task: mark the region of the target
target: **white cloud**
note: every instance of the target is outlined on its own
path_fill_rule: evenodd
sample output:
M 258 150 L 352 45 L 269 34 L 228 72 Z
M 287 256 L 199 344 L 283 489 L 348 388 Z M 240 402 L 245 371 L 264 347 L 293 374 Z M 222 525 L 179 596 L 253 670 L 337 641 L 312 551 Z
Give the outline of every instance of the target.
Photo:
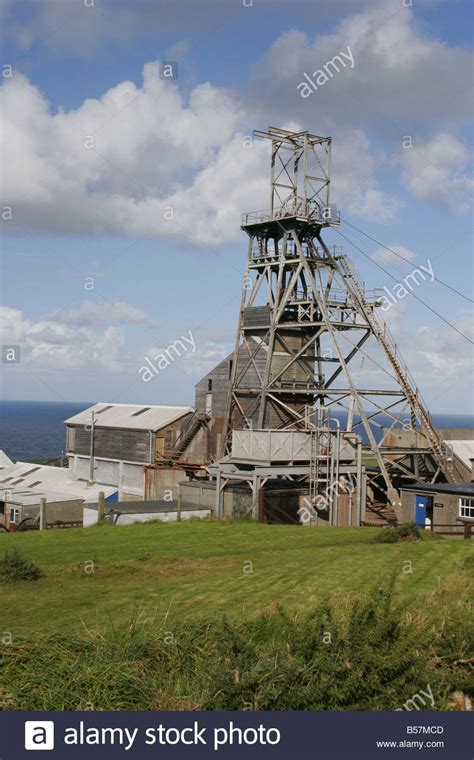
M 91 326 L 106 322 L 112 322 L 140 324 L 150 327 L 156 326 L 157 322 L 153 320 L 141 309 L 134 307 L 127 303 L 122 301 L 106 301 L 100 297 L 100 302 L 84 302 L 79 307 L 66 310 L 59 310 L 50 315 L 49 318 L 66 324 L 80 326 Z
M 398 346 L 398 356 L 403 358 L 430 412 L 474 414 L 474 399 L 471 380 L 474 358 L 473 350 L 465 338 L 450 327 L 439 322 L 429 325 L 414 321 L 408 304 L 404 301 L 395 304 L 382 315 Z M 371 337 L 362 350 L 367 355 L 362 361 L 356 356 L 351 363 L 351 370 L 358 386 L 364 388 L 396 388 L 395 374 L 381 346 Z M 455 327 L 470 339 L 474 339 L 474 324 L 471 313 L 462 313 L 450 318 Z M 347 348 L 354 345 L 354 338 L 341 333 L 341 344 Z
M 134 0 L 133 4 L 108 0 L 81 0 L 77 2 L 65 2 L 61 0 L 22 0 L 22 14 L 16 13 L 15 0 L 2 0 L 0 7 L 5 27 L 21 49 L 28 50 L 34 44 L 43 44 L 53 51 L 66 51 L 70 54 L 85 56 L 95 51 L 106 41 L 125 43 L 136 38 L 152 37 L 156 39 L 168 34 L 173 29 L 185 30 L 205 27 L 213 13 L 213 21 L 226 19 L 234 9 L 224 2 L 210 3 L 205 0 L 197 6 L 195 0 L 181 0 L 177 5 L 166 0 Z
M 403 176 L 410 190 L 416 198 L 429 201 L 441 208 L 455 214 L 461 213 L 467 209 L 472 201 L 472 192 L 474 188 L 474 182 L 470 165 L 469 153 L 465 145 L 453 135 L 446 133 L 438 133 L 422 144 L 414 143 L 413 147 L 402 151 Z
M 101 331 L 87 327 L 75 328 L 57 321 L 45 320 L 34 322 L 25 318 L 20 310 L 8 307 L 0 307 L 0 337 L 2 344 L 19 345 L 21 354 L 21 367 L 57 370 L 84 369 L 117 372 L 123 370 L 125 361 L 120 352 L 124 341 L 121 331 L 112 325 Z
M 338 207 L 349 213 L 373 220 L 385 221 L 394 217 L 400 206 L 400 202 L 382 191 L 378 186 L 376 176 L 378 168 L 387 161 L 382 151 L 372 152 L 367 134 L 359 128 L 349 130 L 339 130 L 337 139 L 334 143 L 332 154 L 332 171 L 331 196 Z
M 466 339 L 474 340 L 474 326 L 473 315 L 467 311 L 449 316 L 450 321 L 465 337 L 449 326 L 437 321 L 430 325 L 422 322 L 420 318 L 413 319 L 406 300 L 397 303 L 382 315 L 395 338 L 401 354 L 417 384 L 423 398 L 432 412 L 474 414 L 474 399 L 471 380 L 474 357 L 473 348 Z
M 180 366 L 180 372 L 181 370 L 196 382 L 220 362 L 231 352 L 232 348 L 231 344 L 219 340 L 209 339 L 203 341 L 196 337 L 195 344 L 195 350 L 190 350 L 189 343 L 184 349 L 180 348 L 179 355 L 184 361 Z M 153 363 L 156 357 L 167 352 L 172 344 L 178 341 L 181 336 L 178 335 L 165 346 L 153 346 L 147 349 L 144 353 L 144 357 L 147 357 Z M 178 352 L 176 351 L 170 351 L 173 358 Z
M 469 346 L 465 338 L 446 326 L 420 326 L 410 338 L 406 357 L 414 375 L 418 379 L 422 393 L 433 407 L 447 412 L 457 410 L 465 414 L 474 414 L 474 400 L 471 380 L 474 357 L 473 348 Z M 455 326 L 472 340 L 474 340 L 473 315 L 465 312 L 452 320 Z
M 200 245 L 213 245 L 240 240 L 239 222 L 241 213 L 268 207 L 269 147 L 266 141 L 251 140 L 241 127 L 248 119 L 236 99 L 223 90 L 206 84 L 196 86 L 185 103 L 176 86 L 159 78 L 158 63 L 145 65 L 143 87 L 137 89 L 131 82 L 123 82 L 107 92 L 99 99 L 86 100 L 78 110 L 53 114 L 38 90 L 21 75 L 6 81 L 2 88 L 5 139 L 8 149 L 5 162 L 3 204 L 13 208 L 12 229 L 79 234 L 83 232 L 173 238 Z M 397 204 L 379 189 L 375 177 L 382 154 L 372 155 L 366 134 L 361 129 L 342 132 L 334 156 L 334 197 L 340 206 L 364 216 L 376 213 L 382 219 L 393 217 Z
M 174 3 L 167 0 L 135 0 L 132 4 L 114 0 L 80 0 L 71 3 L 64 0 L 22 0 L 22 14 L 17 13 L 17 0 L 0 0 L 0 18 L 5 34 L 17 43 L 21 50 L 29 50 L 33 44 L 47 47 L 49 55 L 67 50 L 68 55 L 88 56 L 110 42 L 121 42 L 122 48 L 129 41 L 146 38 L 152 38 L 154 43 L 176 31 L 180 34 L 218 28 L 233 24 L 240 15 L 252 13 L 252 21 L 255 13 L 260 8 L 262 14 L 272 13 L 275 0 L 259 0 L 258 4 L 245 6 L 242 1 L 228 0 L 180 0 Z M 335 14 L 350 11 L 353 7 L 354 0 L 318 0 L 317 8 L 318 20 L 333 19 Z M 292 0 L 292 10 L 303 23 L 313 15 L 306 0 Z M 387 3 L 392 0 L 365 0 L 365 5 Z
M 21 74 L 4 80 L 1 90 L 5 145 L 3 206 L 12 206 L 13 216 L 6 229 L 61 234 L 109 234 L 168 238 L 209 247 L 240 240 L 239 219 L 242 212 L 268 207 L 269 144 L 257 141 L 251 150 L 244 139 L 250 125 L 289 124 L 288 114 L 296 127 L 334 135 L 332 199 L 343 211 L 382 222 L 395 217 L 401 203 L 381 188 L 377 173 L 392 164 L 380 147 L 375 151 L 364 128 L 383 125 L 421 120 L 429 124 L 447 119 L 442 87 L 450 89 L 449 120 L 462 119 L 469 115 L 469 53 L 422 36 L 414 27 L 411 9 L 385 4 L 348 16 L 332 33 L 312 39 L 297 30 L 282 35 L 255 67 L 252 83 L 238 95 L 207 83 L 196 85 L 185 98 L 176 84 L 160 79 L 158 62 L 145 64 L 142 87 L 124 80 L 98 98 L 86 99 L 78 109 L 53 111 L 43 94 Z M 463 206 L 462 198 L 469 186 L 465 150 L 456 138 L 446 134 L 403 154 L 403 171 L 408 187 L 417 198 L 443 203 L 455 211 Z M 295 88 L 304 71 L 311 71 L 349 45 L 354 53 L 355 67 L 343 70 L 306 102 Z
M 244 134 L 238 128 L 243 119 L 240 107 L 223 89 L 204 84 L 195 86 L 185 104 L 176 86 L 159 78 L 158 63 L 145 65 L 143 87 L 138 89 L 131 82 L 123 82 L 110 90 L 99 100 L 87 100 L 76 111 L 52 113 L 40 92 L 19 74 L 3 84 L 4 138 L 8 147 L 5 163 L 3 204 L 13 208 L 12 228 L 62 233 L 108 233 L 126 235 L 173 237 L 196 243 L 213 244 L 238 239 L 240 214 L 261 205 L 266 199 L 268 154 L 264 145 L 257 143 L 249 150 Z
M 388 125 L 393 134 L 393 125 L 431 124 L 435 118 L 437 123 L 471 118 L 472 53 L 462 47 L 453 47 L 423 34 L 415 23 L 413 10 L 399 2 L 379 3 L 374 7 L 362 10 L 345 17 L 330 34 L 319 35 L 315 23 L 314 32 L 307 25 L 305 33 L 295 30 L 283 33 L 254 67 L 251 93 L 254 103 L 266 115 L 271 114 L 272 119 L 279 118 L 282 111 L 292 112 L 295 118 L 307 124 L 314 123 L 318 131 L 331 129 L 335 137 L 340 124 L 360 125 L 370 123 L 373 128 Z M 341 51 L 346 51 L 350 46 L 355 66 L 343 68 L 308 98 L 302 98 L 297 88 L 305 72 L 310 76 Z
M 293 29 L 282 34 L 255 65 L 247 98 L 264 123 L 278 123 L 282 113 L 291 113 L 300 126 L 322 134 L 331 134 L 334 139 L 332 197 L 341 208 L 364 217 L 382 222 L 393 217 L 400 206 L 400 201 L 386 196 L 374 180 L 376 170 L 393 164 L 393 160 L 369 145 L 365 131 L 367 127 L 385 145 L 401 145 L 407 133 L 430 135 L 434 124 L 445 130 L 470 122 L 472 115 L 472 52 L 464 47 L 452 46 L 424 34 L 416 23 L 412 9 L 399 3 L 380 3 L 375 7 L 365 8 L 344 18 L 331 33 L 323 35 Z M 461 198 L 469 189 L 470 183 L 466 172 L 467 158 L 465 150 L 455 137 L 446 133 L 442 141 L 435 137 L 423 148 L 404 151 L 405 175 L 409 189 L 416 198 L 429 201 L 455 212 L 466 208 Z M 310 79 L 316 71 L 349 46 L 355 65 L 343 67 L 307 98 L 302 98 L 298 86 L 307 74 Z
M 371 220 L 379 222 L 384 222 L 394 218 L 402 205 L 401 201 L 378 189 L 369 189 L 363 192 L 360 204 L 348 209 L 354 213 Z
M 230 342 L 227 344 L 223 342 L 210 339 L 202 342 L 198 340 L 196 344 L 197 349 L 195 353 L 186 355 L 186 363 L 184 366 L 185 373 L 193 378 L 193 382 L 197 382 L 227 356 L 234 349 Z
M 404 267 L 407 262 L 410 263 L 414 261 L 417 255 L 412 251 L 402 246 L 394 245 L 387 246 L 392 250 L 385 248 L 379 248 L 372 254 L 372 258 L 376 261 L 392 266 Z

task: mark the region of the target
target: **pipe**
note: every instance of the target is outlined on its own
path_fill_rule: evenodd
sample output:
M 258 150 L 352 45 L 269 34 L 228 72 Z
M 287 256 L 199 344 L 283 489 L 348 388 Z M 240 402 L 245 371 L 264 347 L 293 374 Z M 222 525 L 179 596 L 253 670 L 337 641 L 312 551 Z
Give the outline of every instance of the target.
M 339 517 L 339 494 L 340 450 L 340 423 L 338 419 L 334 417 L 328 417 L 328 423 L 329 435 L 331 435 L 330 430 L 331 423 L 335 422 L 337 430 L 336 431 L 336 456 L 335 465 L 334 462 L 333 448 L 331 445 L 331 458 L 332 462 L 331 469 L 332 480 L 330 481 L 335 483 L 334 510 L 333 514 L 336 526 L 337 526 Z M 331 501 L 333 498 L 331 487 Z M 334 524 L 334 521 L 330 524 Z
M 90 466 L 89 481 L 91 485 L 94 481 L 94 433 L 95 417 L 95 413 L 92 409 L 91 416 L 91 427 L 90 450 Z
M 360 526 L 361 522 L 362 500 L 362 491 L 363 487 L 362 480 L 362 443 L 360 439 L 357 444 L 357 479 L 356 506 L 357 526 Z

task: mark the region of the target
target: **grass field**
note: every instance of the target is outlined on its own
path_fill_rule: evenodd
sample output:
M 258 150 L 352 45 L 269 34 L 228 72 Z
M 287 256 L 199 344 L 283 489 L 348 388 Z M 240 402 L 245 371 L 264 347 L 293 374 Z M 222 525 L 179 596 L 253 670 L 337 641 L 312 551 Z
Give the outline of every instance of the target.
M 399 593 L 416 608 L 418 597 L 437 588 L 454 571 L 471 548 L 467 542 L 436 539 L 390 545 L 375 545 L 370 542 L 377 529 L 305 529 L 294 526 L 274 526 L 245 523 L 183 522 L 179 524 L 156 523 L 127 526 L 30 532 L 0 536 L 0 548 L 16 547 L 44 570 L 45 577 L 34 583 L 19 583 L 3 587 L 0 600 L 2 627 L 18 636 L 27 636 L 58 632 L 78 632 L 84 623 L 89 628 L 101 626 L 111 618 L 115 621 L 126 620 L 138 604 L 146 617 L 183 621 L 209 618 L 219 612 L 238 619 L 266 610 L 277 603 L 293 608 L 307 608 L 330 593 L 343 604 L 355 594 L 366 591 L 395 572 L 399 578 Z
M 154 523 L 117 527 L 113 526 L 0 535 L 0 552 L 15 547 L 42 569 L 45 575 L 37 581 L 2 584 L 0 603 L 0 632 L 8 632 L 12 642 L 27 648 L 30 641 L 41 647 L 41 642 L 59 636 L 88 640 L 112 628 L 115 632 L 137 618 L 149 633 L 155 631 L 180 631 L 215 621 L 224 615 L 236 626 L 283 608 L 291 615 L 304 613 L 329 598 L 337 617 L 347 615 L 355 599 L 366 598 L 372 589 L 389 587 L 391 576 L 395 577 L 395 598 L 407 620 L 415 621 L 420 629 L 443 628 L 447 620 L 458 620 L 468 615 L 471 571 L 466 570 L 473 548 L 470 542 L 444 540 L 430 534 L 422 540 L 389 545 L 370 543 L 378 529 L 338 528 L 320 529 L 240 523 L 184 522 L 177 524 Z M 7 647 L 6 661 L 15 679 L 21 671 L 12 666 L 12 649 Z M 11 704 L 52 705 L 47 701 L 23 702 Z M 466 654 L 465 633 L 463 638 L 458 656 Z M 65 700 L 57 709 L 77 709 Z M 195 696 L 191 704 L 203 704 L 203 698 Z M 113 706 L 130 704 L 120 699 Z

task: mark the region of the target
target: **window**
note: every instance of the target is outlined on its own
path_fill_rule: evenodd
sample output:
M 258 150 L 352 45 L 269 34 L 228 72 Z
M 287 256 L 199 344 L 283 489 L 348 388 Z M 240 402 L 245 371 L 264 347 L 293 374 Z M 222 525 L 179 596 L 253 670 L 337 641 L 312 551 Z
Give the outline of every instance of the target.
M 42 481 L 36 481 L 28 485 L 29 488 L 32 488 L 40 484 L 41 484 Z
M 138 416 L 151 409 L 151 407 L 145 407 L 141 409 L 132 414 L 131 416 Z
M 459 517 L 463 518 L 474 519 L 474 498 L 460 498 L 459 503 Z
M 75 447 L 75 428 L 71 427 L 67 427 L 67 451 L 74 451 Z
M 208 379 L 208 392 L 211 392 L 212 390 L 212 379 Z
M 9 524 L 18 524 L 20 512 L 18 508 L 10 507 L 9 514 Z
M 95 415 L 101 414 L 102 413 L 113 408 L 113 406 L 111 405 L 107 405 L 98 410 L 95 410 Z
M 31 474 L 34 472 L 39 470 L 41 468 L 39 467 L 35 467 L 23 473 L 22 474 L 22 478 L 26 477 L 26 476 Z

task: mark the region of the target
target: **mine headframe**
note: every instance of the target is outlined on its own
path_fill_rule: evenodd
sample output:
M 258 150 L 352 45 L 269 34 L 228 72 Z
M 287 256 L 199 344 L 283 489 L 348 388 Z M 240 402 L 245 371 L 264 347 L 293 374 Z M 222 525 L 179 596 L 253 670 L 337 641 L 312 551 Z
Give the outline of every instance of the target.
M 249 240 L 224 430 L 225 453 L 229 453 L 233 429 L 307 429 L 308 409 L 328 415 L 344 411 L 344 429 L 361 433 L 379 466 L 373 483 L 379 482 L 392 505 L 398 502 L 397 485 L 403 480 L 457 480 L 454 465 L 433 425 L 419 391 L 380 312 L 383 291 L 367 291 L 342 248 L 326 246 L 321 230 L 341 224 L 338 210 L 330 204 L 331 138 L 273 128 L 266 131 L 253 133 L 271 141 L 270 209 L 243 215 L 242 226 Z M 405 431 L 400 446 L 393 443 L 399 430 Z

